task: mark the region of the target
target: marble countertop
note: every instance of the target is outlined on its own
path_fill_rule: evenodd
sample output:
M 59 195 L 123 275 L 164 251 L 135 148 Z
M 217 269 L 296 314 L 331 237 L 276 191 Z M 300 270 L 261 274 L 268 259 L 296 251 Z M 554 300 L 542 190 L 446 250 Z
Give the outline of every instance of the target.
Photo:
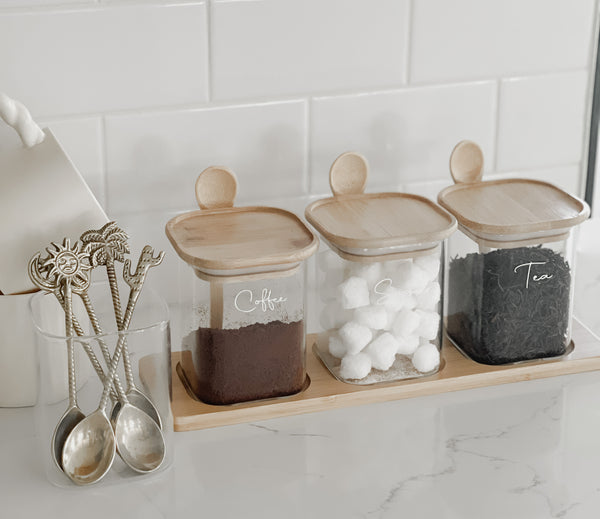
M 87 488 L 56 488 L 47 481 L 39 457 L 40 440 L 35 435 L 33 408 L 0 409 L 0 518 L 54 517 L 63 519 L 153 518 L 331 518 L 540 519 L 589 519 L 598 517 L 600 506 L 600 372 L 593 372 L 350 408 L 199 431 L 174 434 L 174 462 L 168 470 L 154 476 L 134 477 L 120 485 L 100 485 Z M 600 332 L 600 314 L 596 309 L 600 294 L 600 239 L 600 218 L 582 226 L 576 283 L 575 314 L 596 332 Z
M 70 518 L 141 517 L 145 519 L 197 517 L 224 518 L 395 518 L 399 516 L 442 519 L 596 518 L 600 507 L 600 374 L 595 372 L 344 409 L 200 431 L 174 434 L 175 462 L 166 472 L 152 477 L 134 478 L 122 485 L 63 489 L 48 484 L 38 460 L 32 408 L 0 409 L 1 517 L 53 517 Z

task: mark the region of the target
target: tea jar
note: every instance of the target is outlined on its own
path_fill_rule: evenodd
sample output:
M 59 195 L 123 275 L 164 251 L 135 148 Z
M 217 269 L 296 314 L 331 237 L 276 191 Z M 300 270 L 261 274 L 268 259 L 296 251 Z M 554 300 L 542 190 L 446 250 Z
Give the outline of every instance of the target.
M 483 154 L 475 142 L 461 141 L 451 154 L 450 167 L 455 184 L 439 192 L 438 202 L 458 219 L 459 231 L 450 239 L 447 272 L 447 335 L 459 350 L 475 361 L 487 364 L 504 364 L 560 356 L 570 349 L 573 293 L 574 234 L 579 224 L 589 217 L 590 210 L 585 202 L 546 182 L 523 179 L 507 179 L 482 181 Z
M 325 244 L 317 256 L 315 305 L 318 313 L 321 328 L 315 347 L 317 354 L 333 375 L 344 382 L 363 384 L 411 378 L 436 373 L 440 365 L 444 241 L 456 228 L 456 218 L 425 197 L 403 193 L 364 193 L 368 172 L 366 159 L 357 153 L 347 152 L 338 157 L 332 165 L 329 178 L 333 196 L 313 202 L 305 211 L 306 218 L 317 230 Z
M 315 252 L 318 246 L 318 239 L 297 216 L 285 210 L 271 207 L 233 207 L 238 184 L 235 175 L 224 167 L 211 167 L 202 172 L 196 181 L 196 197 L 201 209 L 177 216 L 166 224 L 166 234 L 177 253 L 187 265 L 181 286 L 182 340 L 181 374 L 189 390 L 199 399 L 206 403 L 220 405 L 284 396 L 299 392 L 306 385 L 305 351 L 305 260 Z

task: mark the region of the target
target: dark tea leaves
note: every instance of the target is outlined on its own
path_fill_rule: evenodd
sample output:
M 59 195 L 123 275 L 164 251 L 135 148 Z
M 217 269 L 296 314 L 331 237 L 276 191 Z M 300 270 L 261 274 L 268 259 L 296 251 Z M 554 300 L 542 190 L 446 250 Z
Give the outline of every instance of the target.
M 487 364 L 499 364 L 562 355 L 566 350 L 570 313 L 571 272 L 568 264 L 561 255 L 550 249 L 539 246 L 495 250 L 486 254 L 474 253 L 451 260 L 449 271 L 448 335 L 464 352 L 476 361 Z

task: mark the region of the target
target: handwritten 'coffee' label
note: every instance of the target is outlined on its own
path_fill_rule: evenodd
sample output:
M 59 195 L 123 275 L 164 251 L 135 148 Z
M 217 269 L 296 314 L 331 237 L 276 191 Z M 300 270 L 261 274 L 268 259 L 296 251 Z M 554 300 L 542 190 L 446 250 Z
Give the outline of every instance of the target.
M 244 313 L 250 313 L 258 309 L 262 310 L 262 312 L 275 309 L 275 305 L 283 303 L 287 301 L 287 297 L 272 298 L 272 292 L 270 289 L 263 288 L 259 299 L 255 299 L 254 293 L 248 289 L 241 290 L 236 296 L 234 300 L 234 305 L 237 310 Z
M 535 282 L 539 282 L 544 280 L 551 279 L 554 275 L 544 273 L 539 275 L 535 274 L 532 275 L 532 267 L 535 265 L 544 265 L 548 262 L 530 262 L 517 265 L 514 269 L 514 273 L 517 273 L 518 270 L 523 267 L 526 267 L 527 271 L 527 276 L 526 281 L 525 288 L 529 288 L 530 280 Z

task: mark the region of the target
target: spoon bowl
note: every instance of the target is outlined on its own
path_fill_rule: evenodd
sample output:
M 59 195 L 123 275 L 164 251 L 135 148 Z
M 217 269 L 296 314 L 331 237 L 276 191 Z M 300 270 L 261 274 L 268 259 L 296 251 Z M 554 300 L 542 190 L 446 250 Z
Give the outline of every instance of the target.
M 82 411 L 78 407 L 74 406 L 67 409 L 60 419 L 53 433 L 51 445 L 53 458 L 58 467 L 62 470 L 63 468 L 62 456 L 65 444 L 71 432 L 85 417 Z
M 136 407 L 128 403 L 123 403 L 113 423 L 118 453 L 128 466 L 137 472 L 148 473 L 157 470 L 165 459 L 165 442 L 160 428 L 150 416 Z
M 162 422 L 159 414 L 155 406 L 147 396 L 134 387 L 133 387 L 127 391 L 126 396 L 129 403 L 133 406 L 138 408 L 152 418 L 161 430 L 162 428 Z M 115 424 L 118 413 L 121 411 L 123 405 L 121 401 L 117 401 L 114 406 L 111 413 L 111 422 Z
M 97 482 L 108 472 L 115 458 L 116 448 L 115 436 L 110 422 L 102 410 L 98 409 L 79 422 L 71 431 L 64 445 L 62 453 L 62 464 L 64 473 L 76 484 L 85 485 Z

